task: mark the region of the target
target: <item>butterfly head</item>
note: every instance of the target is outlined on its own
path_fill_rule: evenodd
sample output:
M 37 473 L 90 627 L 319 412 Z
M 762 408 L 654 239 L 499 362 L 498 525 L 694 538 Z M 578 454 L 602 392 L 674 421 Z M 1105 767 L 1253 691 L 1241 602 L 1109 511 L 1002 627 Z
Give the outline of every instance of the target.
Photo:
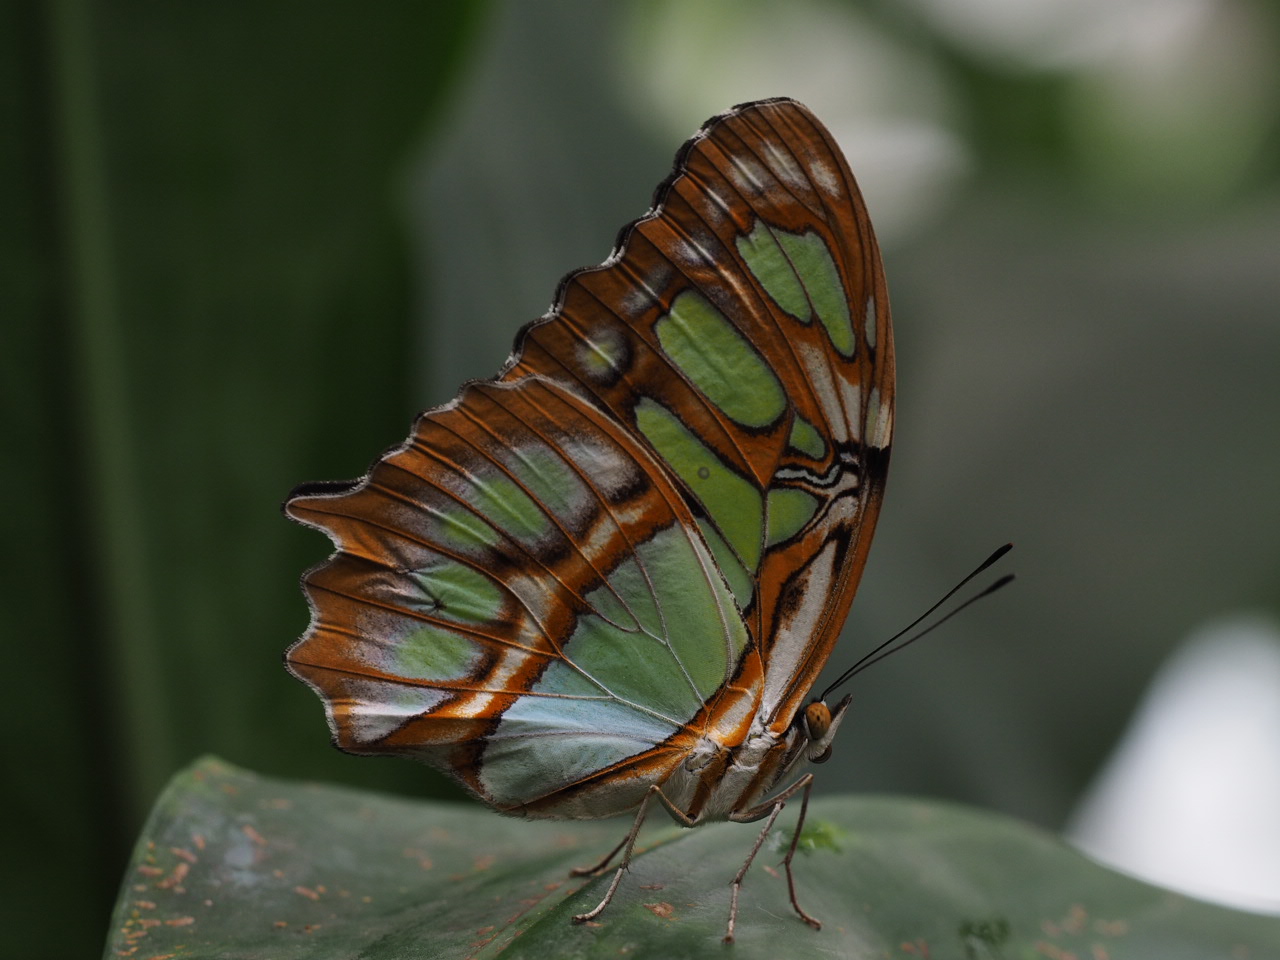
M 831 746 L 838 728 L 852 699 L 852 695 L 846 695 L 832 710 L 824 700 L 814 700 L 807 705 L 801 715 L 801 726 L 807 741 L 807 758 L 812 763 L 825 763 L 831 756 Z

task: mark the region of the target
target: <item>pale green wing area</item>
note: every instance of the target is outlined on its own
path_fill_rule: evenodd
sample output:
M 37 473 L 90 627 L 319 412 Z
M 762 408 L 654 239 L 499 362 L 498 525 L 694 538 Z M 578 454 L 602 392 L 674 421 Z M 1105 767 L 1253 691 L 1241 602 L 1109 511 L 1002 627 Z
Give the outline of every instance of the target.
M 659 531 L 651 540 L 637 545 L 633 556 L 609 574 L 609 587 L 598 589 L 586 598 L 600 613 L 580 619 L 562 654 L 588 676 L 607 679 L 609 690 L 616 696 L 672 718 L 686 719 L 698 710 L 726 679 L 728 665 L 736 662 L 746 643 L 739 619 L 733 615 L 733 598 L 715 572 L 714 561 L 695 533 L 678 526 Z M 637 662 L 648 665 L 642 672 L 635 669 Z M 615 597 L 626 603 L 627 609 L 620 607 Z
M 753 595 L 755 584 L 753 574 L 746 569 L 713 524 L 699 518 L 698 526 L 715 559 L 721 574 L 727 582 L 741 611 L 747 609 Z
M 769 491 L 767 499 L 768 525 L 767 538 L 770 545 L 788 540 L 803 528 L 815 514 L 821 505 L 818 499 L 807 491 L 788 488 L 776 488 Z
M 731 419 L 745 426 L 756 428 L 773 424 L 784 412 L 788 403 L 782 386 L 772 369 L 733 324 L 700 293 L 687 289 L 676 296 L 669 311 L 654 324 L 662 350 L 714 406 Z
M 485 748 L 482 778 L 486 792 L 498 803 L 511 804 L 573 783 L 657 745 L 683 727 L 714 694 L 747 645 L 747 634 L 729 589 L 714 572 L 713 559 L 699 538 L 680 526 L 658 532 L 609 576 L 609 586 L 588 597 L 599 613 L 582 617 L 563 649 L 563 661 L 552 664 L 527 694 L 506 710 Z
M 737 250 L 761 284 L 777 304 L 795 319 L 808 323 L 816 317 L 826 330 L 833 347 L 844 357 L 852 357 L 857 343 L 846 293 L 831 251 L 820 235 L 813 231 L 797 234 L 769 227 L 763 220 L 757 220 L 751 231 L 737 239 Z
M 826 455 L 826 444 L 822 437 L 814 426 L 798 415 L 794 421 L 789 440 L 791 446 L 816 460 L 821 459 Z
M 760 560 L 764 524 L 764 504 L 759 490 L 732 469 L 704 442 L 684 425 L 676 415 L 655 401 L 645 398 L 635 405 L 636 425 L 666 462 L 686 484 L 704 506 L 728 543 L 742 560 L 742 564 L 753 576 Z

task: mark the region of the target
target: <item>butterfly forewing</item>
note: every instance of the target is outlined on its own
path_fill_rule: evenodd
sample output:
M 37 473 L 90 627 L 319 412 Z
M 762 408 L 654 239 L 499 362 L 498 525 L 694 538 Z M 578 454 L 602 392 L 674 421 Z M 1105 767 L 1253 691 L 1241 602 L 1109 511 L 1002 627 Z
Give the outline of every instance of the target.
M 471 384 L 452 403 L 422 415 L 406 444 L 386 455 L 356 485 L 299 491 L 287 504 L 289 514 L 330 534 L 338 552 L 306 576 L 313 625 L 289 654 L 290 667 L 325 697 L 338 745 L 355 752 L 412 754 L 439 765 L 498 808 L 534 814 L 602 817 L 629 808 L 680 764 L 707 730 L 732 747 L 754 723 L 785 731 L 836 641 L 866 557 L 883 487 L 892 422 L 893 353 L 883 276 L 866 212 L 841 153 L 809 111 L 792 101 L 764 101 L 716 118 L 684 148 L 651 213 L 625 230 L 609 262 L 565 278 L 552 313 L 520 331 L 515 352 L 497 381 Z
M 810 112 L 789 100 L 748 105 L 713 122 L 684 148 L 674 177 L 660 189 L 652 214 L 624 231 L 614 258 L 601 267 L 571 275 L 563 286 L 557 311 L 524 332 L 508 382 L 535 372 L 558 379 L 586 394 L 646 440 L 676 476 L 768 662 L 763 704 L 774 730 L 785 730 L 836 641 L 861 573 L 882 495 L 892 426 L 893 350 L 888 304 L 878 250 L 860 195 L 841 152 Z

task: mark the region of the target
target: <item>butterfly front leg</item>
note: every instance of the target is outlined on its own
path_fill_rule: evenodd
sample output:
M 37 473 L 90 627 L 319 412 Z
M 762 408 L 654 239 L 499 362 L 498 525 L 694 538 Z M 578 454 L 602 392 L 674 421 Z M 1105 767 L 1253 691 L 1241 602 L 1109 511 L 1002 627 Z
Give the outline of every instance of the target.
M 791 843 L 783 862 L 788 883 L 790 903 L 802 920 L 815 929 L 821 929 L 821 922 L 806 912 L 799 903 L 796 894 L 792 863 L 806 815 L 813 779 L 812 774 L 805 774 L 779 794 L 756 806 L 729 816 L 730 821 L 743 823 L 757 821 L 764 817 L 768 818 L 746 860 L 732 882 L 730 913 L 724 943 L 734 943 L 734 931 L 737 912 L 739 891 L 746 873 L 769 833 L 788 799 L 803 790 L 800 812 Z
M 572 917 L 573 923 L 583 923 L 592 920 L 602 912 L 611 901 L 631 861 L 634 844 L 646 815 L 649 803 L 654 796 L 658 798 L 678 824 L 684 827 L 694 827 L 697 821 L 689 817 L 666 796 L 658 785 L 654 784 L 648 790 L 639 807 L 631 828 L 624 840 L 597 864 L 589 868 L 575 868 L 570 875 L 595 875 L 604 871 L 619 851 L 623 852 L 622 859 L 604 896 L 598 905 L 590 911 Z

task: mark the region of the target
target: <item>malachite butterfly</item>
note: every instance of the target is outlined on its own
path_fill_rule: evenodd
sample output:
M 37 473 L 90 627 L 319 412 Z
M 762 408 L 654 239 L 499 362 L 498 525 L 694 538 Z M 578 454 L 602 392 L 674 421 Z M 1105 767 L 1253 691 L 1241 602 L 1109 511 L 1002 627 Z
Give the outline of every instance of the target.
M 303 577 L 313 622 L 287 655 L 288 668 L 322 696 L 337 746 L 354 754 L 397 754 L 434 764 L 499 812 L 525 817 L 599 818 L 637 811 L 627 838 L 592 873 L 623 857 L 595 917 L 617 889 L 646 809 L 656 799 L 684 826 L 712 820 L 768 821 L 732 887 L 728 939 L 732 941 L 739 884 L 786 798 L 810 791 L 811 773 L 790 779 L 805 761 L 823 761 L 848 703 L 803 702 L 835 645 L 864 567 L 884 489 L 893 419 L 894 354 L 885 280 L 867 212 L 845 158 L 826 128 L 799 102 L 775 99 L 741 105 L 713 119 L 683 147 L 650 212 L 624 229 L 608 261 L 567 275 L 548 314 L 519 331 L 513 353 L 497 378 L 468 383 L 453 401 L 420 415 L 407 442 L 383 455 L 357 482 L 303 485 L 285 504 L 288 515 L 329 535 L 337 552 Z M 804 920 L 791 875 L 794 841 L 785 861 L 793 906 Z

